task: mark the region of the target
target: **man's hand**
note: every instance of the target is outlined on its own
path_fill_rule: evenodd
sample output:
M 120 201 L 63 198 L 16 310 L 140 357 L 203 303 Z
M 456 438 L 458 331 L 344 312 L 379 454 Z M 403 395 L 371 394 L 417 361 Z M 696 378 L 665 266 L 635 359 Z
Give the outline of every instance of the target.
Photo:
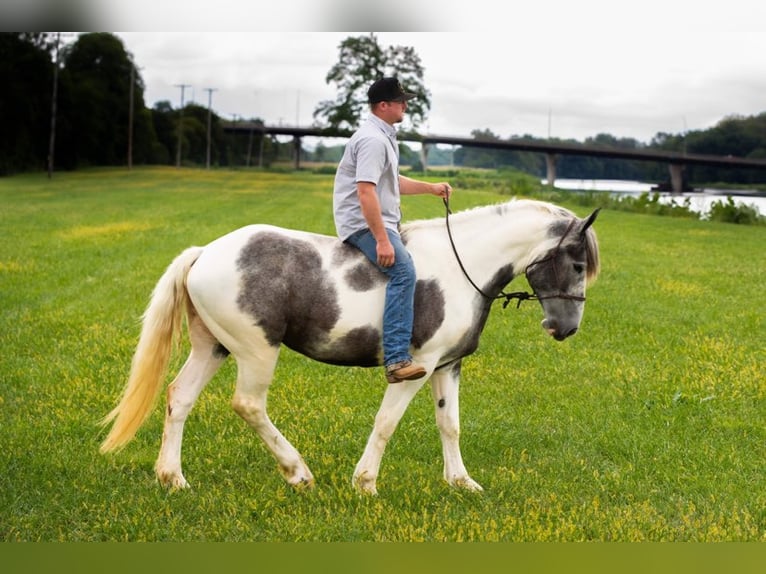
M 449 199 L 452 192 L 452 188 L 449 183 L 445 182 L 441 182 L 432 184 L 432 193 L 443 199 Z
M 385 240 L 377 242 L 376 250 L 377 254 L 377 263 L 383 267 L 390 267 L 394 265 L 395 261 L 395 252 L 393 246 L 387 236 Z

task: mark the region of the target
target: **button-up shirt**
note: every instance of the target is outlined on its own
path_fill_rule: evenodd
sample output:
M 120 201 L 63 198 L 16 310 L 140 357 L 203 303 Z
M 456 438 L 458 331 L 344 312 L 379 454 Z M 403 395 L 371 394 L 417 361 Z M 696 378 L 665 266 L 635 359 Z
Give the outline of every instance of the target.
M 357 231 L 369 227 L 362 213 L 357 190 L 357 182 L 369 182 L 375 184 L 385 227 L 397 231 L 401 218 L 399 184 L 399 153 L 395 128 L 374 115 L 370 116 L 351 137 L 346 146 L 335 175 L 333 200 L 334 218 L 338 236 L 344 240 Z

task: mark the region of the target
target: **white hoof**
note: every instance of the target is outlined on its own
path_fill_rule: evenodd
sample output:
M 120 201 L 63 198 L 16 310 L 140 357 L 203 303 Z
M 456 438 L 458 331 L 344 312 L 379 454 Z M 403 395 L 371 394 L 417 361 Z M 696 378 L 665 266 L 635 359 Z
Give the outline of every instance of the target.
M 297 489 L 309 489 L 314 487 L 315 480 L 312 474 L 306 465 L 302 462 L 291 467 L 280 466 L 279 469 L 286 482 Z
M 157 471 L 157 477 L 161 485 L 172 490 L 181 490 L 190 488 L 190 484 L 186 480 L 181 472 L 167 472 Z
M 354 475 L 352 482 L 355 489 L 361 494 L 374 496 L 378 494 L 376 487 L 376 476 L 371 476 L 366 472 L 358 475 Z
M 463 477 L 455 477 L 451 480 L 448 481 L 451 486 L 457 488 L 464 490 L 475 492 L 480 492 L 484 490 L 478 483 L 468 476 Z

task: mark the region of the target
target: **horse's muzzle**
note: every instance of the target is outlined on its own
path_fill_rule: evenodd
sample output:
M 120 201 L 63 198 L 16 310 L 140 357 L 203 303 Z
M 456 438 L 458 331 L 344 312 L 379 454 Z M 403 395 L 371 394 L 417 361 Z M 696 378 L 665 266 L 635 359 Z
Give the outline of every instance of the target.
M 562 341 L 576 333 L 578 329 L 578 326 L 570 327 L 561 327 L 556 320 L 544 319 L 542 322 L 542 326 L 548 334 L 558 341 Z

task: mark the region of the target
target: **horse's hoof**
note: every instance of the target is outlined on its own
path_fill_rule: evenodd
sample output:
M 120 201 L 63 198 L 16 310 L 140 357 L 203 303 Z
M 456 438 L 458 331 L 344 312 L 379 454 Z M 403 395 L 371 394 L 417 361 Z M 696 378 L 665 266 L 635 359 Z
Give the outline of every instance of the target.
M 290 466 L 282 465 L 279 466 L 279 471 L 288 484 L 299 490 L 308 489 L 314 487 L 314 477 L 306 465 L 301 460 L 301 463 Z
M 376 487 L 376 477 L 369 477 L 365 474 L 354 476 L 352 483 L 357 492 L 363 495 L 376 496 L 378 493 Z
M 484 489 L 478 483 L 468 476 L 464 476 L 466 477 L 454 478 L 448 482 L 453 487 L 473 492 L 482 492 Z
M 189 489 L 190 485 L 181 473 L 162 473 L 158 472 L 157 475 L 159 482 L 162 486 L 172 491 L 179 490 Z
M 287 481 L 296 491 L 303 491 L 310 490 L 314 488 L 315 484 L 313 477 L 307 478 L 302 476 L 301 478 L 294 480 Z

